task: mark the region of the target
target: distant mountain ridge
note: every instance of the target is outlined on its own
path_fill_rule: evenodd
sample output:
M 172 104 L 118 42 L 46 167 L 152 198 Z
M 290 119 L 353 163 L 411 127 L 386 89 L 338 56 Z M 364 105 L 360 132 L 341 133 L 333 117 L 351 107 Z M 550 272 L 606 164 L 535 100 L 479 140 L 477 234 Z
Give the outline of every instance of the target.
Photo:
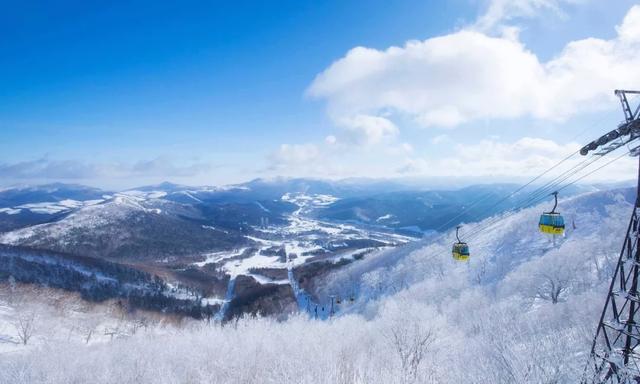
M 148 202 L 152 200 L 170 202 L 180 205 L 204 207 L 210 212 L 227 212 L 231 204 L 238 204 L 232 211 L 239 216 L 225 220 L 227 228 L 232 221 L 238 219 L 237 228 L 244 222 L 251 224 L 259 222 L 259 213 L 252 207 L 257 201 L 272 206 L 274 212 L 282 214 L 295 208 L 281 201 L 282 196 L 288 193 L 299 193 L 313 195 L 330 195 L 339 199 L 333 204 L 313 214 L 319 219 L 349 221 L 370 225 L 378 225 L 396 229 L 410 227 L 423 231 L 435 229 L 447 218 L 465 209 L 465 205 L 481 196 L 488 196 L 486 204 L 480 204 L 464 214 L 461 221 L 471 221 L 480 219 L 504 210 L 516 203 L 520 195 L 516 195 L 497 206 L 488 209 L 495 199 L 507 195 L 518 187 L 514 184 L 496 184 L 474 185 L 459 189 L 445 190 L 430 190 L 418 189 L 397 181 L 377 180 L 358 180 L 350 179 L 335 181 L 299 178 L 277 178 L 273 179 L 255 179 L 245 183 L 217 187 L 207 186 L 193 187 L 166 182 L 114 192 L 80 185 L 55 183 L 40 186 L 11 188 L 0 191 L 0 232 L 13 230 L 59 220 L 72 212 L 88 205 L 102 204 L 117 196 L 124 196 Z M 574 187 L 564 193 L 568 195 L 606 187 Z M 279 217 L 271 216 L 270 220 L 277 222 Z

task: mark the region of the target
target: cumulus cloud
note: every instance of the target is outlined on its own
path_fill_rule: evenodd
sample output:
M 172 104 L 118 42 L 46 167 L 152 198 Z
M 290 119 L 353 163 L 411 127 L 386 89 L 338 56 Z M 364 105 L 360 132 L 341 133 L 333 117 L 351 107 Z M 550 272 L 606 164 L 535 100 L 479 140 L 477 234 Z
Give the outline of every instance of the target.
M 570 42 L 553 58 L 543 61 L 520 41 L 517 27 L 510 23 L 550 13 L 562 16 L 562 6 L 583 0 L 493 0 L 475 24 L 453 33 L 424 40 L 416 40 L 382 50 L 356 46 L 316 76 L 306 91 L 308 96 L 326 101 L 328 115 L 338 129 L 319 144 L 284 145 L 270 157 L 271 169 L 299 174 L 334 175 L 335 164 L 343 165 L 340 171 L 349 176 L 409 174 L 434 177 L 467 176 L 507 179 L 517 176 L 529 177 L 538 174 L 578 148 L 578 143 L 560 144 L 550 140 L 528 137 L 506 143 L 498 136 L 488 136 L 478 143 L 467 145 L 452 140 L 453 134 L 436 134 L 430 141 L 431 145 L 448 145 L 451 155 L 435 157 L 422 148 L 414 149 L 400 133 L 399 122 L 411 121 L 425 127 L 453 128 L 468 122 L 528 118 L 562 121 L 576 114 L 619 107 L 613 98 L 613 89 L 640 86 L 640 72 L 633 71 L 640 63 L 640 6 L 633 6 L 616 29 L 616 36 L 610 39 L 589 38 Z M 626 178 L 625 174 L 621 173 L 613 179 Z M 629 163 L 622 159 L 617 165 Z
M 392 115 L 405 115 L 425 126 L 453 127 L 463 123 L 479 119 L 505 119 L 521 117 L 532 117 L 542 119 L 563 120 L 575 114 L 609 106 L 614 88 L 640 86 L 640 72 L 632 70 L 640 65 L 640 6 L 634 6 L 628 12 L 621 24 L 616 28 L 618 36 L 609 40 L 591 38 L 569 42 L 557 56 L 544 63 L 512 34 L 495 37 L 470 27 L 451 34 L 420 41 L 410 41 L 401 47 L 391 47 L 385 50 L 356 47 L 317 76 L 306 92 L 313 97 L 326 100 L 329 114 L 337 124 L 373 140 L 398 135 L 398 129 L 392 121 Z M 523 1 L 518 9 L 522 12 L 541 7 L 554 7 L 557 1 Z M 502 16 L 493 19 L 503 19 L 514 9 L 505 2 L 493 2 L 501 7 Z

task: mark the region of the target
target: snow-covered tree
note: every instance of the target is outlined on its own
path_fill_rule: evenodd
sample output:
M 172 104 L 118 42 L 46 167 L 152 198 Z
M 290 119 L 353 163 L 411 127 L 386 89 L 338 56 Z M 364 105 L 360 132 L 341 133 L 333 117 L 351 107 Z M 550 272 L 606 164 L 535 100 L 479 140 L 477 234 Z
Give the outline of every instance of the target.
M 14 326 L 16 330 L 17 337 L 21 344 L 27 345 L 30 340 L 34 336 L 36 324 L 36 317 L 35 313 L 31 312 L 25 312 L 18 315 L 14 322 Z

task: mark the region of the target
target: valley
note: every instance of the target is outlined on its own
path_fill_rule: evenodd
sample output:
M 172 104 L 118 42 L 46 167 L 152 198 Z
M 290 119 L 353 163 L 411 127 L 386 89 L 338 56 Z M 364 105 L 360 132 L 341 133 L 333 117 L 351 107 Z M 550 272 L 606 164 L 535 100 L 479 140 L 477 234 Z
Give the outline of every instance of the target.
M 179 295 L 184 299 L 212 306 L 217 320 L 226 320 L 244 313 L 270 315 L 285 317 L 299 309 L 310 307 L 312 301 L 319 303 L 320 308 L 326 307 L 330 297 L 316 295 L 317 287 L 325 274 L 373 253 L 408 243 L 418 238 L 415 233 L 411 236 L 386 227 L 354 222 L 340 222 L 317 219 L 318 213 L 341 199 L 327 193 L 313 193 L 327 188 L 312 183 L 299 181 L 295 187 L 276 182 L 271 191 L 244 186 L 192 188 L 168 183 L 119 192 L 103 192 L 98 200 L 95 189 L 90 195 L 81 195 L 85 187 L 58 185 L 0 192 L 6 206 L 0 209 L 0 221 L 8 227 L 13 223 L 17 227 L 0 234 L 0 241 L 8 251 L 15 247 L 13 255 L 42 251 L 50 252 L 55 259 L 66 260 L 70 257 L 101 260 L 157 278 L 168 287 L 168 296 L 173 297 L 176 290 L 190 293 Z M 48 283 L 40 277 L 31 279 L 26 271 L 8 270 L 4 273 L 22 277 L 23 282 Z M 187 308 L 184 315 L 202 317 L 212 313 L 208 309 L 201 313 Z M 121 291 L 115 288 L 105 297 L 122 297 Z M 61 288 L 76 289 L 61 283 Z M 25 222 L 14 221 L 20 216 Z M 97 280 L 90 284 L 101 286 Z

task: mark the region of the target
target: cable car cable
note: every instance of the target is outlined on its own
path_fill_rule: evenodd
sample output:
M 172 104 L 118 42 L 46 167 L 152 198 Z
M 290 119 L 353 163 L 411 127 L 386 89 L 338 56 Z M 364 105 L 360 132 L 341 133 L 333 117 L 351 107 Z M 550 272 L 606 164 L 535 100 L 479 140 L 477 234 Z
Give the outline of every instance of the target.
M 486 229 L 498 222 L 516 213 L 522 208 L 518 209 L 519 205 L 525 204 L 525 207 L 533 203 L 546 198 L 545 191 L 558 185 L 599 160 L 602 156 L 592 160 L 593 156 L 584 160 L 570 168 L 546 183 L 529 194 L 529 197 L 519 202 L 513 210 L 505 215 L 501 215 L 493 222 L 491 222 L 482 229 L 471 234 L 470 237 L 474 238 Z M 525 184 L 515 190 L 492 205 L 491 209 L 497 206 L 519 192 L 556 168 L 580 152 L 579 150 L 564 158 Z M 459 213 L 437 228 L 436 232 L 442 229 L 476 205 L 488 198 L 491 194 L 487 194 L 473 202 Z M 574 140 L 602 123 L 604 118 L 584 130 L 575 136 L 570 141 Z M 564 189 L 592 173 L 600 169 L 618 159 L 617 158 L 594 170 L 588 174 L 561 188 Z M 437 241 L 444 237 L 448 234 L 445 231 L 431 240 L 431 245 L 435 245 Z
M 518 207 L 525 207 L 529 205 L 528 200 L 537 198 L 540 194 L 544 194 L 545 190 L 549 188 L 559 177 L 569 174 L 576 168 L 584 162 L 584 161 L 577 165 L 567 170 L 555 178 L 551 180 L 542 186 L 537 188 L 531 192 L 526 196 L 514 205 L 513 209 L 518 209 Z M 518 192 L 519 192 L 534 181 L 540 178 L 543 175 L 539 175 L 539 176 L 523 186 L 502 199 L 491 206 L 486 208 L 485 212 L 494 208 L 498 206 L 502 203 L 510 198 Z M 559 163 L 552 167 L 548 171 L 554 168 L 561 163 Z M 567 157 L 567 159 L 571 157 Z
M 526 206 L 530 205 L 530 201 L 537 200 L 541 196 L 547 196 L 550 191 L 560 184 L 597 161 L 603 157 L 598 156 L 591 158 L 585 160 L 552 179 L 542 186 L 531 192 L 528 198 L 521 200 L 518 204 L 521 208 L 525 208 Z
M 527 200 L 521 201 L 514 209 L 509 211 L 505 217 L 505 215 L 497 216 L 493 219 L 489 219 L 488 223 L 484 222 L 484 227 L 489 227 L 529 206 L 540 202 L 549 196 L 543 191 L 541 191 Z M 561 179 L 550 185 L 545 189 L 555 188 L 568 179 L 576 175 L 585 168 L 599 160 L 604 156 L 599 156 L 582 167 L 575 172 L 565 176 Z M 565 189 L 576 182 L 581 179 L 577 179 L 558 189 L 558 191 Z M 590 174 L 598 170 L 611 163 L 612 161 L 588 173 Z M 480 232 L 484 231 L 480 228 L 471 235 L 469 235 L 475 237 L 475 232 Z M 622 155 L 623 156 L 630 152 L 624 152 Z M 587 175 L 583 176 L 584 177 L 589 176 Z M 483 222 L 477 224 L 479 225 Z
M 521 211 L 519 210 L 514 210 L 507 212 L 507 214 L 499 217 L 494 220 L 490 220 L 488 223 L 478 230 L 467 236 L 467 239 L 470 240 L 474 239 L 489 228 L 501 221 Z M 565 189 L 570 186 L 594 173 L 627 155 L 632 151 L 628 151 L 623 153 L 617 157 L 581 176 L 575 180 L 563 186 L 557 190 L 558 192 Z M 541 196 L 535 200 L 538 200 L 538 202 L 547 197 L 548 196 Z
M 564 158 L 557 163 L 540 174 L 525 184 L 516 189 L 506 196 L 505 196 L 491 206 L 490 209 L 494 208 L 503 202 L 507 200 L 548 173 L 562 164 L 580 152 L 577 150 Z M 453 217 L 436 229 L 437 232 L 442 229 L 459 217 L 465 212 L 486 199 L 486 197 L 490 197 L 492 194 L 487 194 L 484 199 L 477 200 L 473 203 L 463 209 L 460 213 Z
M 508 199 L 536 181 L 574 156 L 579 153 L 579 149 L 564 158 L 525 184 L 513 191 L 508 195 L 504 197 L 490 207 L 492 209 Z M 463 215 L 465 211 L 485 200 L 492 194 L 487 194 L 482 198 L 478 199 L 470 205 L 466 207 L 463 211 L 459 213 L 437 228 L 435 229 L 437 233 L 438 232 L 443 229 L 449 224 L 455 220 Z M 437 236 L 430 240 L 434 243 L 442 238 L 446 235 L 446 231 Z M 483 213 L 487 211 L 486 208 Z M 583 133 L 587 131 L 585 130 Z
M 526 183 L 502 198 L 499 202 L 495 203 L 492 208 L 500 204 L 519 192 L 559 166 L 580 152 L 579 149 L 570 154 Z M 460 217 L 467 211 L 481 202 L 492 196 L 492 194 L 488 193 L 473 202 L 469 205 L 463 208 L 461 212 L 451 218 L 446 222 L 437 227 L 435 231 L 439 232 L 456 219 Z M 604 118 L 599 121 L 586 128 L 571 139 L 570 142 L 590 131 L 597 126 L 601 124 L 604 120 Z
M 609 165 L 614 162 L 631 153 L 631 151 L 628 151 L 615 158 L 595 169 L 577 179 L 571 183 L 559 189 L 558 191 L 562 190 L 571 185 L 587 177 L 597 171 Z
M 561 183 L 575 175 L 599 160 L 602 156 L 593 156 L 582 161 L 549 181 L 548 182 L 529 193 L 529 195 L 522 199 L 515 205 L 514 209 L 520 209 L 525 208 L 531 205 L 531 202 L 536 201 L 541 196 L 546 197 L 550 191 L 554 190 Z
M 580 172 L 587 167 L 602 158 L 604 156 L 593 156 L 582 161 L 561 174 L 540 188 L 536 189 L 537 193 L 533 196 L 530 195 L 526 198 L 520 201 L 515 208 L 502 215 L 498 216 L 493 219 L 489 219 L 488 223 L 481 222 L 476 224 L 480 226 L 482 223 L 482 227 L 466 236 L 467 241 L 475 239 L 481 234 L 499 222 L 517 213 L 522 209 L 539 202 L 548 197 L 543 191 L 551 187 L 555 187 L 564 181 Z M 438 240 L 448 235 L 446 232 L 432 239 L 431 245 L 435 245 Z M 565 161 L 572 157 L 576 153 L 574 153 L 565 158 L 561 162 Z M 564 189 L 574 183 L 571 183 L 560 189 Z M 437 252 L 429 256 L 436 256 L 439 251 Z M 604 166 L 608 165 L 610 163 L 606 163 Z M 560 177 L 560 180 L 556 180 Z
M 570 154 L 525 184 L 513 191 L 508 195 L 504 197 L 490 207 L 488 209 L 492 209 L 530 185 L 580 152 L 580 148 L 578 150 Z M 436 231 L 440 231 L 454 220 L 460 217 L 465 212 L 482 201 L 486 200 L 487 194 L 484 198 L 477 200 L 463 209 L 463 211 L 451 218 L 445 223 L 437 228 Z M 599 126 L 606 120 L 608 120 L 608 117 L 604 117 L 583 130 L 572 138 L 570 142 Z M 586 159 L 581 162 L 570 169 L 565 171 L 562 175 L 569 173 L 582 164 L 590 160 Z M 544 187 L 561 176 L 558 176 L 543 186 Z M 541 187 L 531 192 L 531 194 L 537 192 Z M 489 211 L 486 208 L 483 213 Z M 634 97 L 638 97 L 639 95 L 633 95 Z

